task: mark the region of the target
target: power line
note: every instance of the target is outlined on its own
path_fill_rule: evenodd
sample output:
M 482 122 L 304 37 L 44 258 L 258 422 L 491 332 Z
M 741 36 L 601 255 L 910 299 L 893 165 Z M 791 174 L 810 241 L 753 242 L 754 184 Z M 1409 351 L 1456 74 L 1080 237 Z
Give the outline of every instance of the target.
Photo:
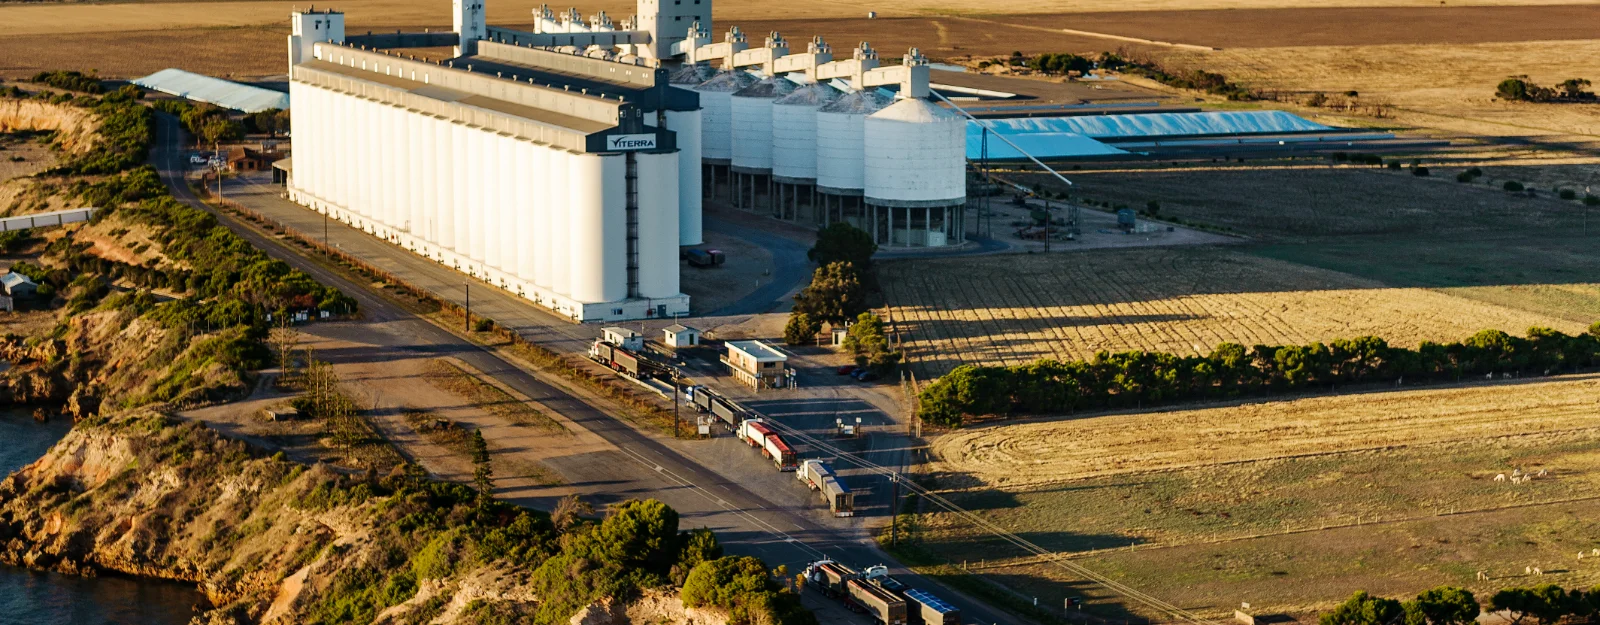
M 1129 599 L 1185 622 L 1200 625 L 1216 624 L 1193 613 L 1066 559 L 1056 553 L 1012 533 L 963 508 L 950 500 L 909 480 L 900 480 L 906 489 L 913 492 L 1008 543 L 1041 558 L 1045 561 Z M 774 420 L 764 419 L 767 424 L 787 435 L 879 475 L 894 478 L 897 471 L 870 461 L 851 452 L 846 451 L 807 433 Z

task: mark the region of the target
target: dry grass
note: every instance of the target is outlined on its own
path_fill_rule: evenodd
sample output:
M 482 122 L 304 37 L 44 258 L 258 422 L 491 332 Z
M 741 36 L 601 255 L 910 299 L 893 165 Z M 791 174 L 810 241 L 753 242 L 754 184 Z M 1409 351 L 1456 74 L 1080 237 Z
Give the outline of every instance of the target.
M 1295 92 L 1319 91 L 1339 94 L 1354 89 L 1364 98 L 1384 99 L 1397 105 L 1395 122 L 1463 134 L 1590 142 L 1600 139 L 1600 120 L 1587 105 L 1509 103 L 1494 100 L 1495 85 L 1506 76 L 1526 74 L 1539 83 L 1550 84 L 1572 77 L 1600 78 L 1600 38 L 1578 41 L 1547 41 L 1438 45 L 1315 46 L 1225 50 L 1211 53 L 1173 51 L 1166 57 L 1173 63 L 1217 71 L 1246 86 Z
M 1600 379 L 1593 378 L 1345 395 L 1166 412 L 1030 422 L 959 431 L 939 437 L 932 449 L 940 459 L 935 470 L 971 475 L 992 486 L 1023 487 L 1061 481 L 1120 474 L 1187 469 L 1203 466 L 1366 451 L 1464 441 L 1487 443 L 1505 438 L 1593 428 Z
M 459 458 L 470 462 L 473 456 L 471 445 L 472 438 L 467 429 L 458 424 L 445 420 L 443 427 L 438 423 L 439 419 L 431 413 L 424 411 L 408 410 L 403 413 L 404 419 L 411 428 L 429 442 L 447 450 Z M 552 471 L 536 462 L 525 461 L 515 456 L 503 454 L 492 460 L 497 475 L 502 478 L 525 478 L 539 485 L 549 486 L 562 484 L 561 478 Z
M 1081 563 L 1166 600 L 1216 616 L 1225 616 L 1236 601 L 1248 600 L 1262 613 L 1313 614 L 1360 588 L 1395 597 L 1444 583 L 1486 591 L 1518 584 L 1522 566 L 1540 566 L 1557 577 L 1540 580 L 1586 587 L 1600 580 L 1600 567 L 1571 559 L 1577 550 L 1593 548 L 1595 495 L 1600 484 L 1600 428 L 1594 420 L 1600 377 L 1576 376 L 1532 382 L 1304 399 L 1272 403 L 1014 424 L 946 435 L 935 441 L 930 476 L 949 496 L 993 522 L 1054 551 L 1075 553 Z M 986 564 L 985 573 L 1025 595 L 1039 594 L 1042 605 L 1059 605 L 1063 596 L 1087 596 L 1093 604 L 1117 599 L 990 538 L 958 518 L 931 512 L 918 518 L 918 538 L 942 558 Z M 1516 470 L 1547 473 L 1521 485 L 1493 479 Z M 1128 608 L 1138 617 L 1158 616 L 1123 605 L 1100 608 L 1108 617 Z M 1478 569 L 1500 578 L 1487 584 L 1473 580 Z
M 425 379 L 434 386 L 457 395 L 474 405 L 483 407 L 491 413 L 517 424 L 558 432 L 566 432 L 561 424 L 526 401 L 515 398 L 502 389 L 448 361 L 435 359 L 427 365 Z
M 0 183 L 40 172 L 56 164 L 58 159 L 49 148 L 37 142 L 12 136 L 0 135 Z
M 1298 344 L 1367 335 L 1382 336 L 1393 344 L 1412 346 L 1423 340 L 1458 340 L 1487 327 L 1518 333 L 1533 325 L 1547 325 L 1573 334 L 1582 331 L 1586 324 L 1466 299 L 1423 288 L 1389 288 L 1370 280 L 1225 249 L 1170 248 L 1040 256 L 1005 256 L 885 262 L 880 271 L 891 316 L 910 359 L 931 377 L 961 364 L 1021 364 L 1041 358 L 1082 359 L 1101 351 L 1145 350 L 1202 355 L 1224 341 L 1252 344 Z

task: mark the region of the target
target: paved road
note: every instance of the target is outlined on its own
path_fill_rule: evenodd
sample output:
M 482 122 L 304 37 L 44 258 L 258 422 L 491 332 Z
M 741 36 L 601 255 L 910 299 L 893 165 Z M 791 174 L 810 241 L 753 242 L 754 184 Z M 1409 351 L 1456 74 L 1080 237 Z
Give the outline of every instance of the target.
M 658 440 L 486 350 L 421 319 L 375 294 L 369 286 L 355 283 L 299 255 L 292 247 L 219 214 L 221 222 L 265 252 L 356 298 L 368 322 L 354 339 L 431 354 L 455 356 L 590 430 L 616 447 L 615 455 L 597 455 L 554 465 L 573 484 L 603 487 L 613 498 L 654 497 L 674 507 L 682 515 L 684 527 L 712 527 L 730 552 L 759 556 L 770 565 L 783 564 L 794 570 L 824 555 L 859 567 L 887 560 L 875 547 L 862 542 L 858 533 L 817 523 L 807 511 L 777 504 L 680 453 L 675 447 Z M 387 268 L 405 267 L 433 280 L 418 286 L 447 291 L 470 280 L 444 267 L 405 252 L 335 223 L 328 225 L 329 239 L 371 262 Z M 573 341 L 587 332 L 516 301 L 514 297 L 482 286 L 473 292 L 474 309 L 538 340 Z M 176 198 L 210 212 L 194 195 L 183 178 L 187 169 L 181 128 L 173 117 L 158 113 L 158 144 L 151 157 Z M 806 602 L 824 622 L 856 622 L 861 619 L 810 592 Z M 961 602 L 968 622 L 997 623 L 1019 621 L 975 602 Z M 896 573 L 909 584 L 932 589 L 949 597 L 957 594 L 902 569 Z M 311 234 L 317 231 L 302 224 L 290 224 Z M 302 209 L 316 223 L 321 217 Z M 368 256 L 371 242 L 379 246 Z

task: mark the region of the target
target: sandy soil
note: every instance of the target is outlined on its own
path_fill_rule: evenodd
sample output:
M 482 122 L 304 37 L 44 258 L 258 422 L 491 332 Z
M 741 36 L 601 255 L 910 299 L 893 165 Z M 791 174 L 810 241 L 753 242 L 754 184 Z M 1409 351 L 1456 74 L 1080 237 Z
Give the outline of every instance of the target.
M 58 159 L 48 148 L 34 141 L 21 140 L 14 137 L 0 135 L 0 183 L 18 177 L 31 175 L 55 165 Z
M 1223 341 L 1252 344 L 1298 344 L 1367 335 L 1382 336 L 1395 345 L 1414 345 L 1423 340 L 1458 340 L 1487 327 L 1520 334 L 1530 325 L 1543 324 L 1571 333 L 1581 332 L 1586 324 L 1461 298 L 1422 288 L 1392 288 L 1345 274 L 1213 248 L 1162 248 L 1058 255 L 1006 256 L 884 262 L 880 269 L 892 320 L 910 360 L 930 378 L 961 364 L 1020 364 L 1046 357 L 1066 359 L 1091 357 L 1096 351 L 1140 349 L 1185 354 L 1204 354 Z
M 346 393 L 367 409 L 370 422 L 410 461 L 417 462 L 438 478 L 469 483 L 474 475 L 470 457 L 457 450 L 433 443 L 406 421 L 407 412 L 420 412 L 432 419 L 446 419 L 463 427 L 482 430 L 494 457 L 498 496 L 509 500 L 552 501 L 573 491 L 571 487 L 560 484 L 556 474 L 542 464 L 549 459 L 569 455 L 587 454 L 612 448 L 607 443 L 551 410 L 543 411 L 562 424 L 562 432 L 519 424 L 427 382 L 429 358 L 396 349 L 317 336 L 318 325 L 303 333 L 297 349 L 310 349 L 315 356 L 332 360 Z M 316 428 L 305 431 L 303 424 L 264 422 L 256 416 L 260 409 L 288 401 L 286 395 L 265 390 L 248 400 L 193 411 L 184 415 L 217 424 L 232 435 L 241 436 L 275 447 L 290 446 L 289 450 L 313 462 L 328 453 L 315 444 Z M 504 387 L 500 389 L 521 402 L 529 399 Z M 451 362 L 471 374 L 482 376 L 457 360 Z
M 1472 387 L 1342 395 L 1189 410 L 1009 424 L 955 432 L 939 437 L 931 447 L 941 460 L 936 469 L 970 474 L 993 486 L 1016 487 L 1106 475 L 1169 470 L 1297 456 L 1307 456 L 1465 440 L 1485 442 L 1500 438 L 1593 427 L 1600 379 L 1587 377 L 1552 381 L 1498 384 Z

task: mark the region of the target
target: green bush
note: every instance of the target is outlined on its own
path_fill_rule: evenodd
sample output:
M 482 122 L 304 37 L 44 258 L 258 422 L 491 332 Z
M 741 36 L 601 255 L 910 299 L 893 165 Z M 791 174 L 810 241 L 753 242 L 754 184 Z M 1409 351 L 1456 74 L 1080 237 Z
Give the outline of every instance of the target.
M 795 346 L 812 344 L 821 327 L 821 322 L 812 320 L 805 312 L 792 312 L 784 328 L 784 340 L 787 345 Z
M 1415 176 L 1420 177 L 1426 177 L 1430 175 L 1429 169 L 1424 166 L 1416 166 L 1411 169 L 1411 173 Z
M 1522 192 L 1525 188 L 1523 184 L 1517 181 L 1511 180 L 1513 181 L 1508 181 L 1503 184 L 1503 190 L 1511 192 Z
M 1576 192 L 1570 189 L 1560 189 L 1558 192 L 1558 196 L 1563 200 L 1574 200 L 1577 196 Z
M 1474 176 L 1470 175 L 1470 173 L 1465 171 L 1457 174 L 1455 178 L 1458 182 L 1467 183 L 1474 181 Z
M 1596 196 L 1591 194 L 1586 194 L 1582 201 L 1585 206 L 1600 206 L 1600 196 Z

